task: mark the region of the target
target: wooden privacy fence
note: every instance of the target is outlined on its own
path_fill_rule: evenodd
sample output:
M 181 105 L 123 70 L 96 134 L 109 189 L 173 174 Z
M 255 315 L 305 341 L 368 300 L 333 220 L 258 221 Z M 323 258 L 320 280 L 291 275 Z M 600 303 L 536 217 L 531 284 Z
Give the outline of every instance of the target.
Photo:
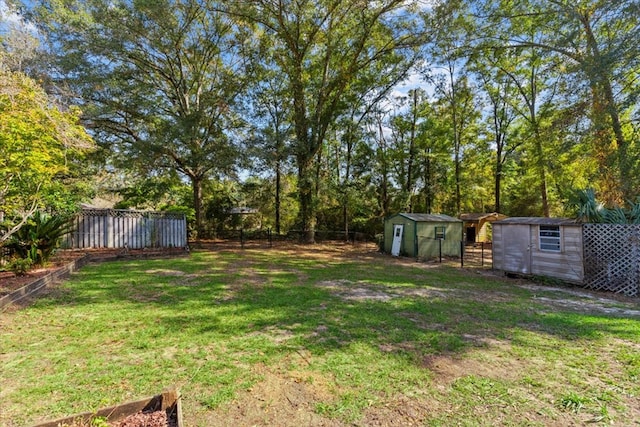
M 100 209 L 83 209 L 74 220 L 74 231 L 68 234 L 65 238 L 64 246 L 77 249 L 94 248 L 128 248 L 133 249 L 183 247 L 187 247 L 187 230 L 185 214 L 164 212 L 152 212 L 128 210 Z
M 640 296 L 640 225 L 598 224 L 583 224 L 584 266 L 584 287 L 592 289 L 620 293 L 630 296 Z

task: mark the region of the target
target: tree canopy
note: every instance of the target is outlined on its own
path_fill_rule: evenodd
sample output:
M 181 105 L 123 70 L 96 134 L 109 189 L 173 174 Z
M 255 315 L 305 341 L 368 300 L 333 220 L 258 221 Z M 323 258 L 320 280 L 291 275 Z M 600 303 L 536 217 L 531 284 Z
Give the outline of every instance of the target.
M 73 192 L 73 187 L 66 185 L 73 176 L 75 167 L 84 154 L 93 148 L 92 141 L 79 122 L 80 111 L 76 109 L 61 110 L 36 82 L 20 72 L 12 72 L 0 67 L 0 153 L 0 210 L 8 222 L 3 229 L 0 241 L 6 240 L 38 209 L 46 208 L 61 209 L 73 209 L 73 200 L 78 201 Z
M 613 209 L 635 199 L 640 183 L 639 109 L 640 7 L 637 0 L 591 1 L 539 0 L 511 1 L 323 0 L 275 1 L 151 0 L 47 0 L 24 3 L 22 11 L 39 28 L 38 36 L 47 47 L 44 86 L 55 102 L 80 105 L 82 123 L 103 150 L 95 168 L 118 177 L 111 180 L 123 206 L 177 206 L 194 211 L 195 230 L 200 238 L 218 231 L 226 208 L 254 204 L 264 217 L 255 223 L 285 231 L 298 228 L 309 242 L 317 229 L 379 232 L 383 217 L 399 211 L 458 213 L 500 211 L 508 215 L 567 215 L 575 212 L 567 205 L 575 191 L 593 186 L 599 199 Z M 13 61 L 30 73 L 32 66 L 13 51 Z

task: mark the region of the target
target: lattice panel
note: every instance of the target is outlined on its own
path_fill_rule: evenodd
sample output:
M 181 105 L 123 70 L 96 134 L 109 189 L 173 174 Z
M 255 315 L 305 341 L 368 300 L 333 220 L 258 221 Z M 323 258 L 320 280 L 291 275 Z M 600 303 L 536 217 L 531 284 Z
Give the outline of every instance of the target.
M 105 209 L 82 209 L 81 216 L 86 217 L 101 217 L 124 218 L 142 218 L 165 219 L 173 219 L 180 220 L 184 218 L 184 214 L 181 213 L 169 212 L 141 211 L 133 210 Z
M 82 209 L 81 214 L 82 216 L 87 217 L 104 216 L 108 216 L 110 212 L 110 209 Z
M 145 212 L 132 210 L 110 210 L 109 215 L 114 218 L 141 218 L 145 217 Z
M 640 225 L 599 224 L 585 224 L 583 228 L 585 287 L 591 289 L 609 291 L 620 293 L 630 296 L 640 296 Z

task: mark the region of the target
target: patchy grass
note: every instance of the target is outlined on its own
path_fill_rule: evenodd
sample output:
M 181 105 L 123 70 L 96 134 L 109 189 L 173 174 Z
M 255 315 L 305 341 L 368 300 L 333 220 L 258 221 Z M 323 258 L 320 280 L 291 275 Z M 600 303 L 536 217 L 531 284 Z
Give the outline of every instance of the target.
M 88 266 L 29 307 L 3 312 L 0 322 L 0 400 L 0 425 L 13 427 L 107 406 L 153 394 L 172 384 L 181 388 L 186 425 L 327 425 L 515 425 L 638 424 L 640 385 L 640 305 L 638 301 L 534 285 L 523 281 L 507 280 L 486 270 L 465 270 L 390 258 L 362 248 L 316 246 L 285 249 L 228 249 L 193 253 L 190 258 L 113 262 Z

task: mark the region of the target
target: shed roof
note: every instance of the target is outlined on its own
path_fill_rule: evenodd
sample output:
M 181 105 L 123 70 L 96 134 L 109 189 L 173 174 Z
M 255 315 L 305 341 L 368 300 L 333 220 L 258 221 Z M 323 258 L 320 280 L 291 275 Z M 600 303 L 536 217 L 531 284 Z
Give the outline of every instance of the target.
M 536 217 L 511 217 L 494 222 L 496 224 L 516 224 L 539 225 L 551 225 L 558 226 L 562 225 L 573 226 L 580 226 L 581 224 L 577 220 L 569 218 L 558 218 Z
M 434 214 L 412 213 L 399 213 L 398 215 L 402 216 L 411 220 L 418 222 L 462 222 L 461 220 L 447 215 L 441 214 Z
M 461 214 L 460 217 L 463 221 L 479 221 L 485 219 L 494 218 L 498 220 L 506 218 L 508 216 L 495 212 L 491 213 L 471 213 Z
M 234 207 L 227 212 L 230 214 L 235 215 L 239 215 L 254 214 L 258 213 L 258 210 L 254 208 L 246 207 Z

